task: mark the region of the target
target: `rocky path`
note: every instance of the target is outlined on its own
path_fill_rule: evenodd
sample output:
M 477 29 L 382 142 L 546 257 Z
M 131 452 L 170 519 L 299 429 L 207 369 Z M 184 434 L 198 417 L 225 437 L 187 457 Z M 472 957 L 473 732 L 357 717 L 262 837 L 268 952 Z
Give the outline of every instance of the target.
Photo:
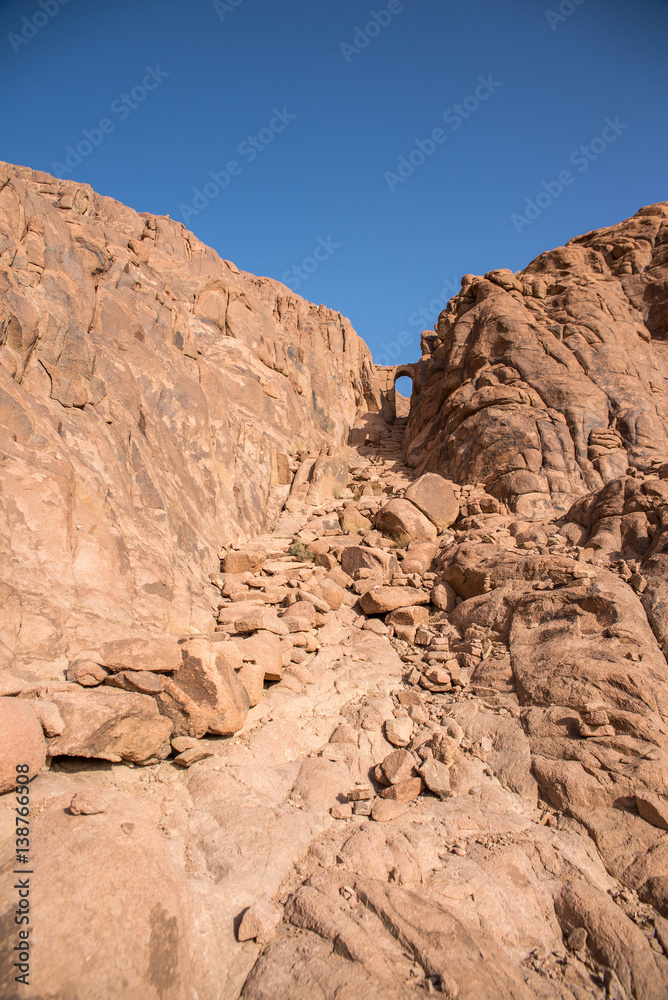
M 668 912 L 665 908 L 666 809 L 663 713 L 668 670 L 622 559 L 613 566 L 583 547 L 584 533 L 575 523 L 534 523 L 509 514 L 480 484 L 460 487 L 430 475 L 414 483 L 401 454 L 402 420 L 350 449 L 345 485 L 311 487 L 318 456 L 302 457 L 311 479 L 296 468 L 291 495 L 272 528 L 239 549 L 221 552 L 220 601 L 209 642 L 183 636 L 184 665 L 172 676 L 169 665 L 119 663 L 115 673 L 107 650 L 103 685 L 86 692 L 102 712 L 110 677 L 130 698 L 151 693 L 161 710 L 140 725 L 144 740 L 170 717 L 172 758 L 138 766 L 78 758 L 52 742 L 53 765 L 32 782 L 38 849 L 34 918 L 41 937 L 36 962 L 67 999 L 113 996 L 210 1000 L 297 998 L 395 1000 L 438 992 L 461 1000 L 627 998 L 650 1000 L 668 995 Z M 67 719 L 69 693 L 55 688 L 47 696 Z M 95 663 L 83 660 L 70 680 L 88 684 Z M 107 914 L 127 911 L 128 942 Z M 3 807 L 0 817 L 6 835 L 14 815 Z M 206 649 L 214 649 L 218 666 L 211 670 Z M 67 948 L 76 924 L 78 948 Z M 14 996 L 6 978 L 1 995 Z M 251 710 L 240 702 L 239 681 Z

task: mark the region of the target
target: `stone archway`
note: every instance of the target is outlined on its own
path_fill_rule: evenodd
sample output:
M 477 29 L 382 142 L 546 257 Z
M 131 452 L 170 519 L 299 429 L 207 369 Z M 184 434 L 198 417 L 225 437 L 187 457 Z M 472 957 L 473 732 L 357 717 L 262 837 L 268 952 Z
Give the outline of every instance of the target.
M 388 422 L 393 422 L 396 415 L 396 381 L 403 376 L 409 377 L 415 385 L 416 365 L 411 363 L 392 366 L 374 366 L 381 395 L 383 415 Z

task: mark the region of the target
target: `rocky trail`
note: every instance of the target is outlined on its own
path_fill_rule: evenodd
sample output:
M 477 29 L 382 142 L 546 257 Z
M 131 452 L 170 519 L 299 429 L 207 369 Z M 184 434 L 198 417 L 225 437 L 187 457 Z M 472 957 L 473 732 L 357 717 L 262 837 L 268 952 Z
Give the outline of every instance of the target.
M 435 994 L 458 1000 L 657 1000 L 668 996 L 668 516 L 668 309 L 668 204 L 649 206 L 624 223 L 575 238 L 514 274 L 504 269 L 468 276 L 423 342 L 419 363 L 379 369 L 345 317 L 222 260 L 173 219 L 133 211 L 81 184 L 0 163 L 0 918 L 3 941 L 16 936 L 16 766 L 29 770 L 30 901 L 31 984 L 17 986 L 10 947 L 1 953 L 0 995 L 8 1000 L 403 1000 Z M 410 406 L 393 389 L 406 370 L 414 382 Z
M 330 500 L 308 500 L 317 453 L 297 461 L 291 496 L 271 530 L 221 554 L 220 603 L 210 639 L 182 637 L 183 666 L 170 673 L 167 643 L 161 652 L 139 640 L 117 641 L 114 667 L 81 660 L 72 669 L 81 689 L 77 733 L 72 725 L 71 682 L 40 690 L 37 704 L 68 720 L 69 754 L 122 756 L 118 764 L 62 756 L 57 736 L 49 741 L 53 764 L 32 783 L 41 867 L 69 871 L 76 855 L 76 885 L 39 882 L 35 920 L 41 928 L 39 957 L 58 983 L 72 983 L 59 996 L 145 996 L 409 998 L 439 991 L 452 998 L 656 998 L 668 990 L 668 922 L 649 903 L 665 906 L 663 866 L 668 810 L 651 790 L 665 782 L 665 724 L 633 712 L 638 700 L 656 697 L 667 672 L 633 588 L 573 540 L 573 526 L 520 521 L 479 486 L 459 487 L 429 473 L 415 483 L 400 450 L 406 420 L 352 433 L 367 443 L 349 448 L 347 486 L 334 485 Z M 84 711 L 84 702 L 112 687 L 153 696 L 173 722 L 171 759 L 145 763 L 163 755 L 164 731 L 130 728 L 112 733 Z M 566 682 L 544 659 L 547 644 L 567 657 L 577 634 L 592 656 L 616 662 L 620 677 L 598 676 L 580 685 L 578 707 L 552 709 L 549 688 Z M 133 927 L 152 941 L 148 980 L 140 952 L 117 969 L 116 934 L 106 914 L 134 899 Z M 80 966 L 68 951 L 73 907 L 87 916 L 79 926 Z M 668 484 L 653 474 L 642 480 L 644 488 L 668 495 Z M 211 710 L 221 730 L 235 735 L 211 735 Z M 236 688 L 240 679 L 251 710 Z

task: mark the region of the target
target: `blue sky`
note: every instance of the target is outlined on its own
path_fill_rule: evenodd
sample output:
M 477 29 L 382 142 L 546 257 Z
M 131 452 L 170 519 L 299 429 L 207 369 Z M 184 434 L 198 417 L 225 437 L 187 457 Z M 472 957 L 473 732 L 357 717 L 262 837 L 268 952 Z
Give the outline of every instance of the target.
M 82 0 L 13 0 L 0 3 L 0 158 L 81 180 L 139 210 L 170 215 L 243 269 L 283 280 L 305 297 L 346 313 L 381 363 L 418 359 L 420 331 L 432 325 L 463 274 L 505 267 L 518 270 L 543 251 L 586 231 L 620 221 L 645 204 L 667 199 L 668 3 L 655 0 L 469 0 L 465 4 L 434 0 L 143 0 L 86 3 Z

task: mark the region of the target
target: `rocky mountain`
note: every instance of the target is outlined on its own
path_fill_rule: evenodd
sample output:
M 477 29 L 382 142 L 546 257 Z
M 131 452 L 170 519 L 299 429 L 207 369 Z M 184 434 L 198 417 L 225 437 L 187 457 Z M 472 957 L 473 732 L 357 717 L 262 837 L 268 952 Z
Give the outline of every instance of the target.
M 667 203 L 541 256 L 522 272 L 469 277 L 424 340 L 410 401 L 392 398 L 394 372 L 377 369 L 347 320 L 267 279 L 243 274 L 169 219 L 139 214 L 84 187 L 5 164 L 0 201 L 0 485 L 3 558 L 0 567 L 0 897 L 0 994 L 10 1000 L 288 1000 L 413 1000 L 433 993 L 457 1000 L 650 1000 L 668 996 L 668 675 L 667 652 L 668 448 L 663 403 Z
M 513 512 L 530 515 L 555 509 L 565 512 L 578 496 L 596 490 L 631 467 L 646 469 L 665 460 L 667 441 L 666 381 L 668 369 L 668 202 L 641 209 L 634 217 L 618 225 L 577 237 L 562 247 L 542 254 L 519 274 L 497 269 L 481 277 L 464 275 L 461 292 L 450 301 L 433 332 L 423 335 L 423 353 L 407 434 L 408 464 L 419 470 L 430 469 L 461 482 L 482 480 L 493 495 L 508 502 Z
M 37 674 L 72 651 L 131 634 L 134 627 L 174 633 L 206 629 L 215 593 L 201 582 L 218 568 L 217 549 L 259 531 L 281 510 L 297 463 L 308 454 L 344 445 L 359 408 L 374 406 L 371 355 L 343 316 L 299 298 L 277 282 L 241 273 L 171 219 L 138 213 L 81 185 L 0 163 L 0 423 L 3 451 L 0 590 L 4 612 L 0 629 L 0 664 L 17 663 Z

